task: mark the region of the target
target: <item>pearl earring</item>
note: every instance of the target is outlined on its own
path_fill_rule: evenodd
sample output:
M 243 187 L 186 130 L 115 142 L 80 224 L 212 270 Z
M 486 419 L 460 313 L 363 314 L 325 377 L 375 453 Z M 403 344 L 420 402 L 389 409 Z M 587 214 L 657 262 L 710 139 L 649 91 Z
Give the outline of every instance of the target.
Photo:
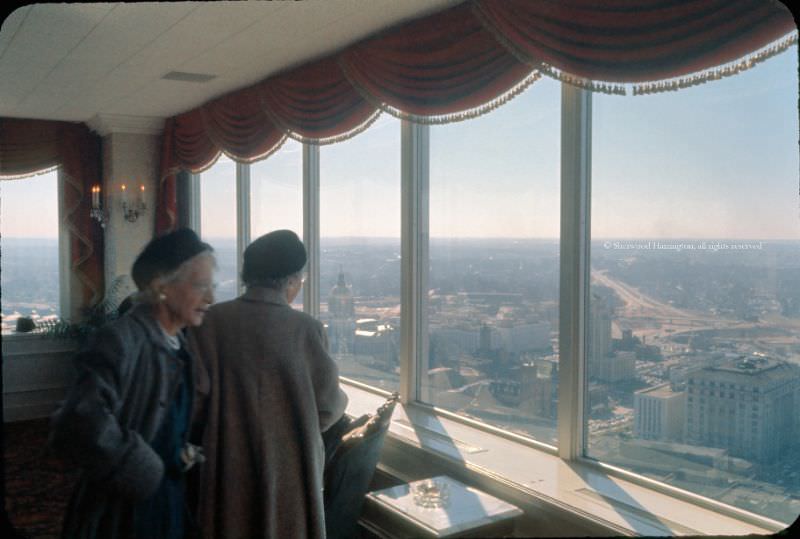
M 160 292 L 158 295 L 158 300 L 161 302 L 165 301 L 167 297 L 165 294 Z

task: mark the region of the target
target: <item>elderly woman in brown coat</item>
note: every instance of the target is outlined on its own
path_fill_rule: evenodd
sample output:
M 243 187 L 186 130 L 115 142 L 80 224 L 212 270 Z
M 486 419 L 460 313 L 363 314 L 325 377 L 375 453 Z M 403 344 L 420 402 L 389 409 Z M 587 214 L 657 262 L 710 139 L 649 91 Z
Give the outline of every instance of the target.
M 306 261 L 306 250 L 297 236 L 289 230 L 278 230 L 258 238 L 245 249 L 242 277 L 248 289 L 240 298 L 212 306 L 203 324 L 190 333 L 203 369 L 198 373 L 196 422 L 202 430 L 202 442 L 207 460 L 198 473 L 198 523 L 206 539 L 321 538 L 325 536 L 323 497 L 324 446 L 321 434 L 343 415 L 348 399 L 339 386 L 338 368 L 327 352 L 327 337 L 321 322 L 289 306 L 302 286 L 302 270 Z

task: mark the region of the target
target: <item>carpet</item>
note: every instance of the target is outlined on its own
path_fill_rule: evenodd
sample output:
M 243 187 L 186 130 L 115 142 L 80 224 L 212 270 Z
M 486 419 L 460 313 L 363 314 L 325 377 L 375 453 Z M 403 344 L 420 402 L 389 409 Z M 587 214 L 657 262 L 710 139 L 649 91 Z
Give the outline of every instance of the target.
M 67 463 L 51 454 L 46 447 L 49 425 L 49 419 L 34 420 L 8 423 L 4 425 L 5 504 L 8 516 L 15 529 L 31 539 L 58 539 L 62 520 L 66 507 L 79 474 L 77 469 L 70 467 Z

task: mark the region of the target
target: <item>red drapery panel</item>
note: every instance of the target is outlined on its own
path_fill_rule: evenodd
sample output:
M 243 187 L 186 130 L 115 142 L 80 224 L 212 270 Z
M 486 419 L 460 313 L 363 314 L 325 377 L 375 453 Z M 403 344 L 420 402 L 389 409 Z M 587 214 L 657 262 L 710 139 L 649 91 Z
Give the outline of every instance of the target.
M 407 24 L 377 37 L 362 42 L 344 51 L 339 60 L 349 80 L 374 104 L 402 117 L 423 117 L 448 115 L 483 106 L 515 87 L 531 73 L 531 68 L 514 58 L 474 16 L 466 4 L 439 14 Z
M 264 110 L 282 130 L 294 138 L 319 142 L 324 142 L 361 129 L 376 115 L 376 108 L 368 103 L 347 80 L 333 57 L 329 57 L 266 80 L 259 88 L 262 94 Z
M 792 15 L 786 8 L 770 0 L 603 0 L 558 0 L 482 0 L 474 4 L 475 13 L 509 49 L 536 68 L 545 64 L 572 75 L 592 80 L 618 82 L 645 82 L 684 76 L 734 61 L 778 39 L 796 28 Z
M 91 186 L 101 184 L 101 154 L 100 139 L 83 124 L 65 122 L 1 118 L 0 123 L 0 176 L 13 177 L 28 175 L 60 165 L 63 179 L 65 220 L 70 236 L 71 256 L 71 269 L 82 286 L 80 307 L 89 307 L 101 299 L 104 291 L 103 256 L 103 236 L 101 226 L 90 218 L 91 196 Z
M 155 222 L 155 232 L 156 236 L 173 229 L 176 223 L 177 203 L 177 174 L 180 169 L 174 156 L 176 118 L 171 118 L 166 121 L 161 142 L 161 156 L 158 189 L 156 195 Z
M 183 168 L 194 172 L 198 172 L 206 168 L 216 160 L 222 149 L 216 145 L 206 129 L 206 125 L 201 109 L 196 109 L 171 119 L 167 127 L 171 134 L 172 149 L 169 154 L 170 164 L 173 168 Z
M 220 154 L 221 149 L 217 147 L 207 133 L 200 108 L 167 120 L 164 130 L 155 216 L 155 229 L 156 235 L 172 230 L 175 226 L 177 206 L 176 189 L 176 173 L 182 169 L 198 172 L 212 164 Z

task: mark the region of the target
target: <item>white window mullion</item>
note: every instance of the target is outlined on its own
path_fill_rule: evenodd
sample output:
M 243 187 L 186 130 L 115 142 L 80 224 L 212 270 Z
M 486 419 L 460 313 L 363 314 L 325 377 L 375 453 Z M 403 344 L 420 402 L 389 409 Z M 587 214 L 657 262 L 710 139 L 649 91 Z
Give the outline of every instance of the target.
M 561 103 L 561 188 L 559 354 L 558 421 L 558 455 L 566 459 L 575 459 L 582 455 L 585 435 L 584 398 L 584 365 L 586 334 L 586 311 L 588 302 L 590 251 L 591 120 L 591 92 L 562 83 Z
M 429 126 L 403 121 L 401 128 L 401 254 L 402 258 L 401 303 L 400 390 L 403 401 L 428 400 L 427 396 L 420 394 L 420 376 L 428 371 L 427 297 L 429 257 Z
M 59 264 L 59 317 L 66 319 L 77 319 L 77 313 L 72 313 L 72 305 L 80 303 L 72 301 L 73 290 L 78 291 L 78 287 L 73 288 L 72 277 L 70 230 L 65 221 L 64 180 L 61 166 L 57 172 L 57 206 L 59 227 L 58 242 Z M 99 226 L 93 219 L 92 226 Z
M 319 316 L 320 308 L 320 235 L 319 222 L 320 200 L 320 153 L 318 145 L 303 144 L 303 240 L 308 253 L 307 274 L 303 290 L 303 311 L 316 318 Z
M 201 203 L 200 174 L 191 173 L 190 177 L 188 193 L 189 201 L 189 221 L 188 226 L 197 233 L 198 236 L 202 236 L 201 231 Z
M 236 256 L 237 264 L 237 289 L 241 295 L 244 290 L 244 285 L 241 281 L 243 254 L 245 248 L 250 242 L 250 165 L 236 162 L 236 194 L 237 242 Z

